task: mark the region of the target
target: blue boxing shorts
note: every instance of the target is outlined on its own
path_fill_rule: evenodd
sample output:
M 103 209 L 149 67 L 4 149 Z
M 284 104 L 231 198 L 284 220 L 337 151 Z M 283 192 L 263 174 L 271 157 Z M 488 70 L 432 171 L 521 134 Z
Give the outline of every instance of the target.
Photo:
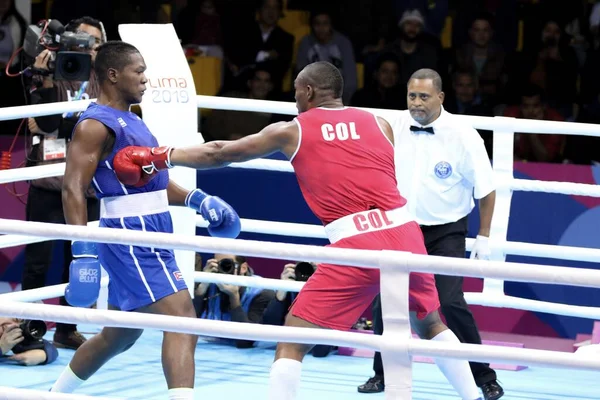
M 178 267 L 172 250 L 128 245 L 97 243 L 99 262 L 109 275 L 108 303 L 124 311 L 131 311 L 151 304 L 165 297 L 188 288 Z M 135 194 L 102 199 L 102 210 L 99 226 L 103 227 L 151 232 L 173 233 L 173 226 L 165 190 L 161 191 Z

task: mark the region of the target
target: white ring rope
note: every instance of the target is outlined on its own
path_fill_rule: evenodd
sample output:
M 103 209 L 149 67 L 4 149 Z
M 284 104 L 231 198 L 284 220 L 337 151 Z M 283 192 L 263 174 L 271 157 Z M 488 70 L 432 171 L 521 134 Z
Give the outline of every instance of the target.
M 136 312 L 129 312 L 68 307 L 58 305 L 34 304 L 15 302 L 3 302 L 0 306 L 0 315 L 8 317 L 20 317 L 30 319 L 40 319 L 50 321 L 97 325 L 109 327 L 121 327 L 139 329 L 149 329 L 192 334 L 222 338 L 262 341 L 277 342 L 283 339 L 287 341 L 306 344 L 326 344 L 334 346 L 342 346 L 357 347 L 376 351 L 380 349 L 381 336 L 331 330 L 290 327 L 241 323 L 236 322 L 172 316 L 168 315 L 155 315 Z M 600 359 L 595 363 L 582 365 L 600 369 Z
M 522 119 L 507 117 L 485 117 L 456 115 L 456 118 L 462 119 L 477 129 L 494 130 L 492 131 L 531 133 L 596 136 L 600 136 L 600 126 L 589 123 L 564 122 Z M 289 115 L 297 115 L 297 110 L 294 103 L 274 101 L 199 95 L 197 95 L 197 108 L 261 112 Z M 89 104 L 97 99 L 72 101 L 33 105 L 0 108 L 0 120 L 6 120 L 60 114 L 64 112 L 73 112 L 85 110 Z M 368 108 L 364 109 L 383 116 L 393 116 L 396 111 Z
M 549 313 L 560 315 L 600 320 L 600 307 L 594 307 L 578 306 L 527 299 L 504 295 L 470 292 L 465 292 L 465 299 L 469 304 L 500 308 L 509 308 Z M 273 290 L 279 290 L 291 292 L 299 292 L 304 285 L 303 282 L 257 277 L 235 276 L 231 275 L 199 272 L 194 272 L 194 282 L 201 283 L 219 283 Z M 7 301 L 32 302 L 63 296 L 67 284 L 60 284 L 41 288 L 11 292 L 0 294 L 0 301 Z M 100 283 L 103 288 L 107 287 L 109 278 L 103 278 Z
M 511 254 L 515 255 L 592 262 L 600 262 L 600 249 L 567 246 L 536 244 L 532 243 L 503 241 L 499 243 L 491 240 L 489 246 L 501 248 L 505 255 Z M 241 227 L 243 232 L 257 233 L 273 235 L 326 239 L 325 231 L 322 225 L 268 221 L 241 218 Z M 5 234 L 0 237 L 0 249 L 48 240 L 47 238 L 32 236 Z M 201 216 L 197 216 L 196 227 L 206 228 L 208 224 Z M 475 239 L 466 238 L 466 249 L 471 250 Z M 99 221 L 94 221 L 87 224 L 91 226 L 97 226 Z
M 600 185 L 568 182 L 531 180 L 513 178 L 506 183 L 504 179 L 499 179 L 499 182 L 504 182 L 512 191 L 521 191 L 538 192 L 559 194 L 568 195 L 573 195 L 595 197 L 600 197 Z
M 600 197 L 600 185 L 565 182 L 530 180 L 511 178 L 502 178 L 497 178 L 499 185 L 503 186 L 515 191 L 530 191 L 552 193 L 568 195 L 575 195 L 595 197 Z M 65 170 L 65 163 L 60 163 L 38 166 L 17 168 L 0 171 L 0 184 L 24 181 L 41 178 L 54 177 L 63 175 Z M 228 166 L 230 168 L 252 169 L 293 173 L 293 169 L 289 161 L 264 159 L 258 159 L 239 163 L 233 163 Z
M 32 304 L 16 302 L 2 302 L 0 306 L 0 316 L 48 320 L 67 323 L 90 324 L 113 327 L 121 327 L 139 329 L 152 329 L 224 338 L 276 342 L 282 341 L 307 344 L 325 344 L 335 346 L 344 346 L 374 350 L 380 350 L 382 341 L 389 335 L 366 335 L 361 333 L 345 332 L 332 330 L 242 323 L 199 319 L 108 310 L 85 309 L 43 304 Z M 589 370 L 600 370 L 600 359 L 564 352 L 457 343 L 439 342 L 406 338 L 409 355 L 462 359 L 483 362 L 498 362 L 545 367 L 556 367 Z
M 521 282 L 567 285 L 596 288 L 600 286 L 600 271 L 596 270 L 529 264 L 524 269 L 524 264 L 508 262 L 473 260 L 414 254 L 403 252 L 348 249 L 281 243 L 219 238 L 152 232 L 142 232 L 118 229 L 68 225 L 0 219 L 0 232 L 25 235 L 29 234 L 50 239 L 81 240 L 118 244 L 220 253 L 288 260 L 302 260 L 310 262 L 323 262 L 347 266 L 360 266 L 366 268 L 377 268 L 381 265 L 391 266 L 400 270 L 459 276 L 486 277 Z
M 511 254 L 515 255 L 592 262 L 600 262 L 600 249 L 569 246 L 551 245 L 507 241 L 497 242 L 490 240 L 490 246 L 501 248 L 505 255 Z M 242 232 L 246 232 L 297 237 L 328 239 L 322 225 L 268 221 L 242 218 L 241 223 Z M 205 228 L 209 225 L 201 216 L 197 216 L 196 226 Z M 466 250 L 471 250 L 475 240 L 471 238 L 466 238 Z
M 74 112 L 83 111 L 88 107 L 90 103 L 97 99 L 92 99 L 88 100 L 69 101 L 52 103 L 6 107 L 0 108 L 0 120 L 12 120 L 16 119 L 61 114 L 68 112 Z
M 0 171 L 0 184 L 25 181 L 36 179 L 52 177 L 63 176 L 65 171 L 65 164 L 63 161 L 62 163 L 16 168 Z

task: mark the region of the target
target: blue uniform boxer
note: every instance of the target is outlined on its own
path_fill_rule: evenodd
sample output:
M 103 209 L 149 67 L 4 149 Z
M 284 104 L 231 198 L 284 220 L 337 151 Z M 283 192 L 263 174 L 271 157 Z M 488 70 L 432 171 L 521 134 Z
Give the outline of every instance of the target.
M 79 123 L 86 119 L 95 119 L 109 128 L 115 134 L 115 142 L 111 153 L 99 163 L 92 182 L 97 196 L 102 202 L 100 226 L 141 231 L 173 233 L 173 226 L 171 216 L 168 209 L 167 188 L 169 178 L 167 170 L 158 172 L 154 178 L 141 187 L 125 186 L 117 179 L 113 165 L 113 158 L 118 151 L 130 145 L 157 146 L 158 142 L 141 119 L 136 114 L 93 103 L 79 118 Z M 132 310 L 152 303 L 166 296 L 188 288 L 178 267 L 172 250 L 127 245 L 96 243 L 98 259 L 109 275 L 109 294 L 108 303 L 125 311 Z

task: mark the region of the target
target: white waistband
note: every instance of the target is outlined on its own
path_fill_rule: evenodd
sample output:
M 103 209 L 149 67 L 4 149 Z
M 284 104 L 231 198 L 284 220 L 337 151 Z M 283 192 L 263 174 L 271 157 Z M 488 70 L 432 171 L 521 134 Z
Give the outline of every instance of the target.
M 120 218 L 155 214 L 169 211 L 168 197 L 166 190 L 154 191 L 120 196 L 101 198 L 101 218 Z
M 409 213 L 407 207 L 402 207 L 392 210 L 384 211 L 377 209 L 370 210 L 357 213 L 346 216 L 332 222 L 325 226 L 325 231 L 331 243 L 334 243 L 345 238 L 364 233 L 388 229 L 403 225 L 409 222 L 414 221 L 414 217 Z

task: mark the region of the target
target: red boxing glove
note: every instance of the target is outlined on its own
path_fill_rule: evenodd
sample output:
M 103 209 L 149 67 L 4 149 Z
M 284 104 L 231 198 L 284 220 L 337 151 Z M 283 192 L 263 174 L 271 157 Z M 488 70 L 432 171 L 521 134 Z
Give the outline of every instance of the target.
M 113 160 L 113 166 L 116 174 L 119 181 L 125 185 L 139 187 L 145 185 L 153 179 L 158 171 L 171 168 L 170 157 L 171 147 L 164 146 L 160 147 L 153 147 L 129 146 L 120 150 L 115 156 Z

